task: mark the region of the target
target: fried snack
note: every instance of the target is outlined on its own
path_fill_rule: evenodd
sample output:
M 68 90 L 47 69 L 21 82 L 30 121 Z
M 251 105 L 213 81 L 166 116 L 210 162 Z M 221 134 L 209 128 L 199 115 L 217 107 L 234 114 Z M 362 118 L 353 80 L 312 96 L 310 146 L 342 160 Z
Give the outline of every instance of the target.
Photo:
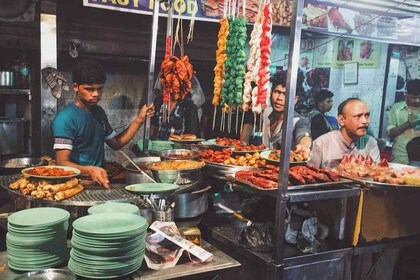
M 21 189 L 25 187 L 29 182 L 29 180 L 25 177 L 23 177 L 14 182 L 10 184 L 9 183 L 9 188 L 12 189 Z
M 33 178 L 22 177 L 17 180 L 9 185 L 10 188 L 15 190 L 19 189 L 23 195 L 30 195 L 33 197 L 40 199 L 54 200 L 54 195 L 60 192 L 64 192 L 64 197 L 65 195 L 67 199 L 73 192 L 73 196 L 81 191 L 81 190 L 66 192 L 72 190 L 77 187 L 79 182 L 78 179 L 74 178 L 62 183 L 58 184 L 53 184 L 52 181 L 45 180 L 41 180 Z M 59 196 L 59 198 L 63 198 L 63 194 Z
M 183 136 L 182 134 L 182 139 L 187 140 L 193 140 L 197 139 L 197 136 L 193 134 L 184 134 Z
M 43 190 L 46 191 L 50 192 L 53 194 L 55 194 L 61 191 L 62 191 L 73 188 L 74 187 L 78 184 L 78 179 L 74 178 L 69 180 L 64 183 L 57 184 L 53 185 L 47 185 L 43 187 Z
M 54 199 L 58 201 L 60 201 L 71 197 L 83 191 L 84 188 L 83 185 L 79 184 L 73 188 L 62 191 L 59 192 L 54 195 Z
M 169 137 L 169 140 L 181 140 L 182 138 L 182 136 L 180 135 L 175 134 L 171 134 Z

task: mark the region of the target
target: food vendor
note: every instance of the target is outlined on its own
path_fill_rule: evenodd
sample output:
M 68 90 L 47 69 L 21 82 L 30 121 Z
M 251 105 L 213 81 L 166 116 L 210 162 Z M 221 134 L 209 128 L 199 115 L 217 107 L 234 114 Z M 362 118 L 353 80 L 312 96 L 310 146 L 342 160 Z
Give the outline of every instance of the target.
M 377 142 L 372 136 L 366 134 L 370 120 L 370 113 L 366 104 L 358 98 L 349 98 L 341 103 L 338 108 L 338 121 L 340 126 L 340 130 L 334 130 L 322 135 L 315 140 L 314 140 L 309 163 L 316 167 L 322 167 L 323 163 L 328 160 L 341 158 L 344 155 L 358 155 L 360 154 L 365 157 L 370 156 L 374 162 L 380 162 L 380 154 Z
M 272 84 L 270 100 L 271 98 L 271 107 L 267 107 L 264 111 L 263 118 L 262 141 L 265 146 L 271 149 L 280 149 L 282 139 L 282 123 L 284 119 L 284 113 L 286 94 L 286 78 L 287 72 L 276 72 L 270 80 Z M 308 119 L 295 112 L 293 119 L 293 134 L 292 149 L 294 148 L 297 153 L 302 151 L 309 156 L 312 143 L 312 140 L 310 136 L 310 124 Z M 298 99 L 298 95 L 295 98 L 295 105 Z
M 406 148 L 408 142 L 415 137 L 420 137 L 420 79 L 415 79 L 407 81 L 407 91 L 406 100 L 395 104 L 391 108 L 388 114 L 388 119 L 387 130 L 389 137 L 393 140 L 392 155 L 391 160 L 394 162 L 404 164 L 408 164 L 409 160 Z
M 144 122 L 146 118 L 154 115 L 154 105 L 152 104 L 143 106 L 134 120 L 124 131 L 117 135 L 110 125 L 104 110 L 98 104 L 101 98 L 106 79 L 106 75 L 102 66 L 94 60 L 86 59 L 77 63 L 72 72 L 73 85 L 72 86 L 76 96 L 73 102 L 59 112 L 53 123 L 52 127 L 54 136 L 54 148 L 56 155 L 56 160 L 58 165 L 70 166 L 79 169 L 84 176 L 90 176 L 93 181 L 98 183 L 107 188 L 109 187 L 109 182 L 106 171 L 101 167 L 104 162 L 104 147 L 103 142 L 105 142 L 114 150 L 118 150 L 128 143 L 135 135 Z
M 184 99 L 178 98 L 171 93 L 171 97 L 169 103 L 169 121 L 164 119 L 164 114 L 165 106 L 163 106 L 163 97 L 161 91 L 155 91 L 154 103 L 157 113 L 151 120 L 150 135 L 150 139 L 167 140 L 171 134 L 181 135 L 184 134 L 193 134 L 199 137 L 200 133 L 198 114 L 198 110 L 192 99 L 190 94 L 187 94 Z

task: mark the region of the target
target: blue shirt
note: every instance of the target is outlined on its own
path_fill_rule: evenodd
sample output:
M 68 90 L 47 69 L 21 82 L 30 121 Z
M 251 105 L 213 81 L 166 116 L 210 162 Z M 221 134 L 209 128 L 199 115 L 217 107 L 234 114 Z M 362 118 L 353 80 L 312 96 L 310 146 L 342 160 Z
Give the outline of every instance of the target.
M 71 103 L 59 112 L 53 123 L 52 127 L 54 136 L 54 150 L 61 149 L 71 150 L 70 161 L 82 165 L 87 165 L 102 166 L 104 159 L 104 141 L 111 139 L 115 136 L 115 132 L 112 130 L 104 110 L 99 106 L 93 106 L 91 111 L 84 110 Z

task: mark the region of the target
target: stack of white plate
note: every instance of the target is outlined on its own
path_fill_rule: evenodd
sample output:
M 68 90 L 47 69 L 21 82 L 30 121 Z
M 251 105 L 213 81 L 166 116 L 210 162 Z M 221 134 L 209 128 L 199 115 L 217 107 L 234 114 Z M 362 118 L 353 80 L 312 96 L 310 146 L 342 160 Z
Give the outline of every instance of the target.
M 62 263 L 68 259 L 67 238 L 68 221 L 70 213 L 60 208 L 48 207 L 42 207 L 23 210 L 10 215 L 8 219 L 8 232 L 6 236 L 7 254 L 9 267 L 15 270 L 22 271 L 32 271 L 50 268 Z
M 72 247 L 68 267 L 75 274 L 83 277 L 100 279 L 120 277 L 134 272 L 139 269 L 143 261 L 146 244 L 145 240 L 148 224 L 145 219 L 138 215 L 125 213 L 100 213 L 97 214 L 85 216 L 74 221 L 73 226 L 73 233 L 71 241 Z

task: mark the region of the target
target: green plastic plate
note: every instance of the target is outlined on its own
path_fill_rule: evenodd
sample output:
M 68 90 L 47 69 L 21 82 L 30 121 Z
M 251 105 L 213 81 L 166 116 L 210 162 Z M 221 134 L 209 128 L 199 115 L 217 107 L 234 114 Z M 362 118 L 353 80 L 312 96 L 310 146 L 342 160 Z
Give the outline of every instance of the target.
M 134 184 L 126 186 L 125 188 L 127 191 L 139 193 L 143 194 L 158 193 L 173 191 L 179 188 L 179 186 L 175 184 L 163 183 L 142 183 L 140 184 Z
M 8 218 L 8 223 L 15 227 L 30 227 L 45 228 L 56 224 L 66 222 L 69 218 L 71 214 L 67 211 L 59 208 L 53 207 L 41 207 L 37 208 L 34 208 L 22 210 L 12 214 Z

